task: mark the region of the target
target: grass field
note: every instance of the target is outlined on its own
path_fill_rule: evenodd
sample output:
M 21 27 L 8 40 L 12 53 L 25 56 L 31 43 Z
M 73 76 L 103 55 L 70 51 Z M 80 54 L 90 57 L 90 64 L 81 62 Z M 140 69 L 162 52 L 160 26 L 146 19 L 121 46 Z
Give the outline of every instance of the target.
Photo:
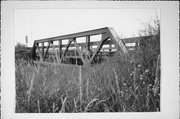
M 50 113 L 73 112 L 73 113 L 80 112 L 145 112 L 160 111 L 160 78 L 156 73 L 152 72 L 157 70 L 157 67 L 151 69 L 143 67 L 140 63 L 135 65 L 133 63 L 128 61 L 124 61 L 117 56 L 110 59 L 105 62 L 95 66 L 91 67 L 73 66 L 69 66 L 34 64 L 31 63 L 22 59 L 16 59 L 16 98 L 16 113 Z

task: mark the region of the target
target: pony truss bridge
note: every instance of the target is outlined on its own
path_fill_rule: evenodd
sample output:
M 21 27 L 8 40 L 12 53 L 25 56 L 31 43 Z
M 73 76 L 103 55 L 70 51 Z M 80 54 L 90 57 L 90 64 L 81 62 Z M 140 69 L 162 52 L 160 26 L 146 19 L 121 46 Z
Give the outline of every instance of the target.
M 117 34 L 114 30 L 113 28 L 106 27 L 104 28 L 103 28 L 92 30 L 76 33 L 65 35 L 54 37 L 37 40 L 34 41 L 34 44 L 32 50 L 32 58 L 37 61 L 44 62 L 55 62 L 58 64 L 67 64 L 86 65 L 90 65 L 102 62 L 104 59 L 104 57 L 109 57 L 117 54 L 118 53 L 123 58 L 127 59 L 129 55 L 129 53 L 123 41 L 119 38 Z

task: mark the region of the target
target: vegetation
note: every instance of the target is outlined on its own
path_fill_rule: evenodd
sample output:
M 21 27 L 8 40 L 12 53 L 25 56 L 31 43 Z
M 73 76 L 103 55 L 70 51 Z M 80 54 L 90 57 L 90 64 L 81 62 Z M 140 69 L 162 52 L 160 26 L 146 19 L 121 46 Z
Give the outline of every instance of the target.
M 154 79 L 151 79 L 152 74 L 147 69 L 143 72 L 143 68 L 140 64 L 136 67 L 129 62 L 120 60 L 116 55 L 116 58 L 110 60 L 97 66 L 92 67 L 90 68 L 78 66 L 64 66 L 48 65 L 32 64 L 24 60 L 16 61 L 16 112 L 47 112 L 51 113 L 64 112 L 121 112 L 125 111 L 128 112 L 159 111 L 160 109 L 158 94 L 152 88 Z
M 160 23 L 159 19 L 156 14 L 156 18 L 150 22 L 153 22 L 151 23 L 143 23 L 144 28 L 142 28 L 144 29 L 139 31 L 140 37 L 141 37 L 139 46 L 140 46 L 138 50 L 140 50 L 136 52 L 136 56 L 140 57 L 139 56 L 140 54 L 141 58 L 141 63 L 142 63 L 144 67 L 150 67 L 148 68 L 152 67 L 153 63 L 153 60 L 157 61 L 158 56 L 160 53 Z M 143 36 L 148 36 L 146 37 Z M 140 58 L 135 58 L 138 59 Z
M 29 60 L 30 58 L 30 54 L 31 52 L 30 51 L 31 49 L 27 47 L 26 46 L 26 45 L 20 43 L 17 43 L 16 47 L 15 45 L 15 59 L 18 59 L 16 60 L 20 59 Z

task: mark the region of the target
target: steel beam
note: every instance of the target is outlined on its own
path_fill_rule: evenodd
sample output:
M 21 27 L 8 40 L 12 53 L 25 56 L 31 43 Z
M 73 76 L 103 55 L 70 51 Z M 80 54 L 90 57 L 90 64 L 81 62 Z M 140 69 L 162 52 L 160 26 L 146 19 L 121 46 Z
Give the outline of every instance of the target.
M 65 35 L 54 37 L 43 39 L 38 40 L 34 41 L 37 43 L 44 42 L 54 41 L 63 40 L 75 38 L 88 36 L 89 35 L 96 35 L 104 33 L 106 33 L 108 29 L 108 27 L 104 27 L 106 28 L 103 28 L 92 30 L 82 32 L 76 33 Z
M 112 29 L 107 29 L 110 31 L 108 32 L 111 39 L 114 43 L 115 47 L 119 50 L 117 50 L 119 54 L 120 54 L 123 59 L 127 59 L 128 60 L 130 58 L 129 53 L 123 41 L 122 41 L 114 30 L 115 29 L 110 28 Z
M 68 43 L 64 52 L 63 53 L 62 58 L 61 56 L 60 63 L 62 61 L 67 52 L 72 41 L 72 39 L 69 39 Z
M 89 52 L 90 52 L 90 36 L 88 36 L 90 35 L 86 36 L 86 46 Z
M 38 53 L 40 57 L 40 61 L 43 61 L 43 57 L 39 47 L 39 44 L 35 44 L 38 46 L 36 46 L 38 50 Z
M 44 57 L 43 61 L 44 61 L 48 52 L 50 46 L 50 42 L 48 42 L 48 46 L 45 54 Z
M 42 44 L 42 57 L 44 60 L 44 41 Z
M 101 50 L 102 46 L 104 43 L 105 42 L 109 39 L 109 35 L 108 37 L 106 33 L 105 35 L 102 35 L 102 39 L 97 48 L 95 52 L 91 58 L 90 59 L 90 63 L 92 63 L 92 62 L 100 50 Z
M 34 42 L 31 52 L 32 56 L 32 59 L 35 60 L 37 56 L 36 53 L 36 48 L 37 50 L 36 43 Z
M 61 59 L 62 55 L 62 40 L 59 40 L 59 56 Z M 55 48 L 55 45 L 54 46 Z
M 77 51 L 80 56 L 83 63 L 85 63 L 85 62 L 82 55 L 81 51 L 77 42 L 74 37 L 73 41 L 75 45 Z
M 60 60 L 59 55 L 58 55 L 56 50 L 55 49 L 53 42 L 51 42 L 52 46 L 53 46 L 53 50 L 56 57 L 57 63 L 60 63 Z

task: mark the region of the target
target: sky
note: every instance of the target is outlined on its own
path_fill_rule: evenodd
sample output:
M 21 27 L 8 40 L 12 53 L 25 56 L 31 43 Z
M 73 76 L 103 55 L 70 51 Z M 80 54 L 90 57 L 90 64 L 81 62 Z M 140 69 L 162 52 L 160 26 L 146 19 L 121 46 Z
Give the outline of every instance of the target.
M 28 47 L 32 47 L 33 45 L 34 40 L 35 40 L 52 37 L 63 35 L 80 32 L 88 30 L 96 29 L 104 27 L 112 27 L 116 31 L 120 38 L 137 37 L 139 36 L 139 30 L 143 29 L 143 23 L 148 23 L 153 24 L 152 20 L 156 18 L 156 13 L 159 19 L 160 17 L 160 10 L 158 9 L 18 9 L 16 10 L 15 11 L 15 44 L 20 43 L 25 44 L 25 36 L 28 36 Z

